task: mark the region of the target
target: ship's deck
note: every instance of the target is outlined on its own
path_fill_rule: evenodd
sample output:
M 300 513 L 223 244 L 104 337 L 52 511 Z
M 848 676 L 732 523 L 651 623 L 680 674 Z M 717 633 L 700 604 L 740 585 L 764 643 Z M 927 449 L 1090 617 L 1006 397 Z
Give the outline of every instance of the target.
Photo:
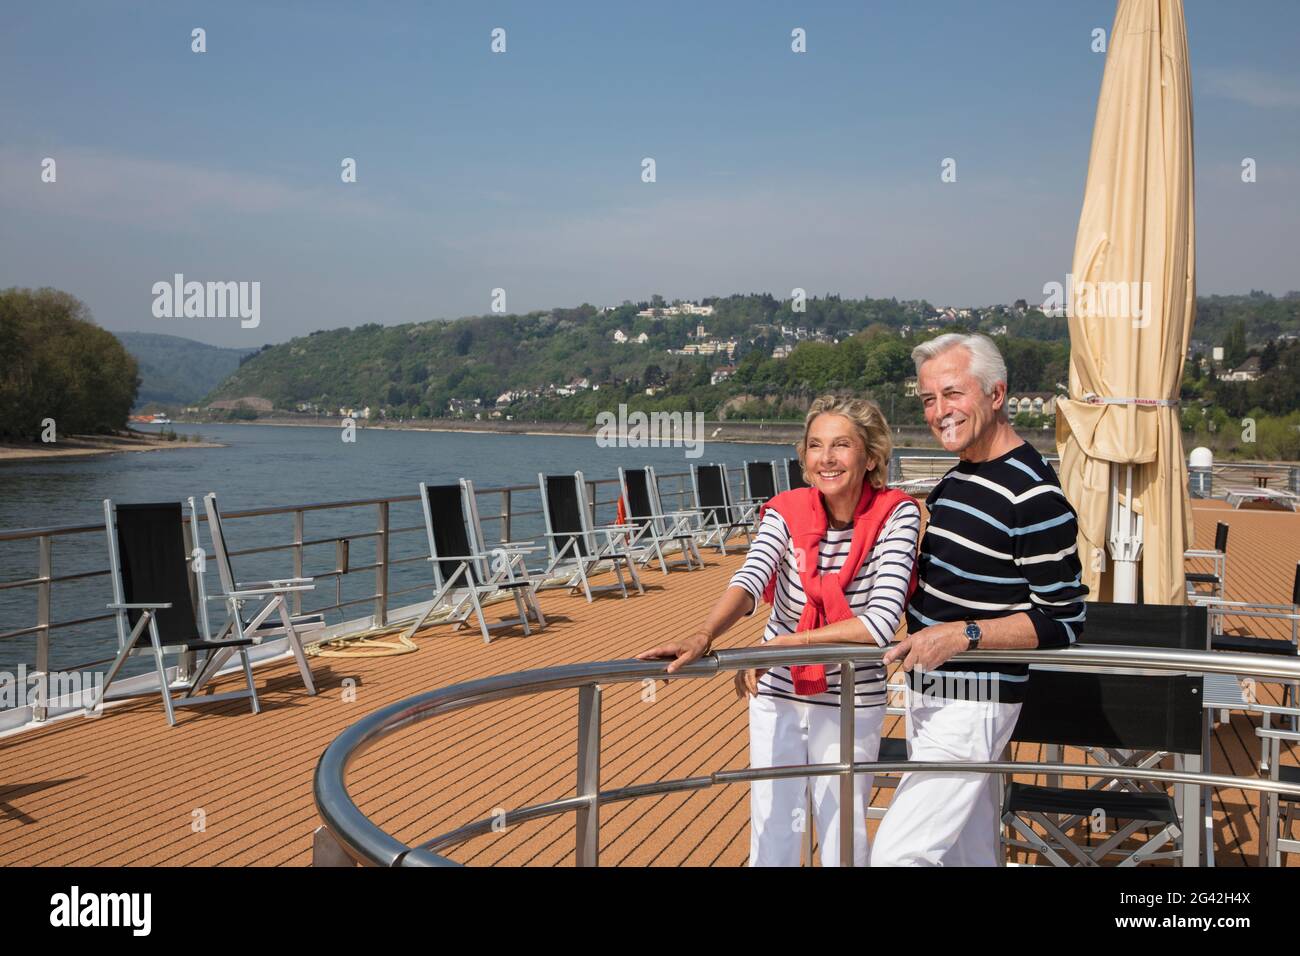
M 259 668 L 255 675 L 265 711 L 254 717 L 241 700 L 179 710 L 176 728 L 167 727 L 157 695 L 113 706 L 100 718 L 63 720 L 0 740 L 0 865 L 307 865 L 318 819 L 312 797 L 312 775 L 322 750 L 345 726 L 383 705 L 430 689 L 489 675 L 566 663 L 624 658 L 697 623 L 744 556 L 708 553 L 708 568 L 689 573 L 644 572 L 647 595 L 626 600 L 606 594 L 591 605 L 562 591 L 544 591 L 541 600 L 552 627 L 530 637 L 506 630 L 485 646 L 475 630 L 435 626 L 419 634 L 415 654 L 386 658 L 314 659 L 320 696 L 306 697 L 291 661 Z M 356 761 L 350 779 L 352 796 L 380 827 L 411 843 L 494 813 L 575 793 L 577 694 L 568 691 L 490 704 L 417 725 L 389 737 Z M 648 701 L 640 684 L 608 686 L 603 703 L 602 789 L 747 765 L 746 712 L 727 677 L 660 684 Z M 601 865 L 744 865 L 748 852 L 748 787 L 737 785 L 618 803 L 601 808 Z M 1195 502 L 1196 547 L 1211 547 L 1215 520 L 1229 520 L 1228 598 L 1276 603 L 1288 599 L 1300 547 L 1300 514 L 1231 511 L 1217 501 Z M 449 855 L 470 865 L 571 865 L 575 852 L 571 814 L 507 827 L 464 844 Z M 1229 789 L 1214 793 L 1215 850 L 1218 866 L 1256 864 L 1259 795 Z M 1258 756 L 1257 719 L 1238 713 L 1214 733 L 1214 771 L 1253 776 Z M 765 616 L 743 620 L 719 646 L 757 643 Z M 1282 634 L 1286 622 L 1258 622 L 1256 633 Z M 902 735 L 902 718 L 890 717 L 885 732 Z M 355 701 L 344 699 L 345 678 L 355 680 Z M 1037 747 L 1017 750 L 1017 759 L 1038 758 Z M 513 612 L 513 602 L 492 609 L 497 617 Z M 891 791 L 877 789 L 875 803 L 886 803 Z M 1274 690 L 1261 684 L 1263 702 Z

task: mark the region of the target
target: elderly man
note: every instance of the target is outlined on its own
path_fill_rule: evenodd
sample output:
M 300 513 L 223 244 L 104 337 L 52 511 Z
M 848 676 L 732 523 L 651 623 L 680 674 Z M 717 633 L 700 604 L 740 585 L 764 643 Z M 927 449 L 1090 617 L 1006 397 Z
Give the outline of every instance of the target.
M 888 651 L 885 661 L 901 661 L 908 674 L 907 737 L 910 760 L 987 762 L 999 759 L 1015 727 L 1029 674 L 1026 665 L 945 663 L 966 649 L 1066 648 L 1082 634 L 1087 587 L 1081 584 L 1075 513 L 1044 458 L 1018 437 L 1006 417 L 1007 370 L 996 345 L 986 336 L 953 333 L 937 337 L 912 351 L 927 423 L 947 451 L 959 454 L 960 462 L 946 474 L 927 499 L 929 519 L 919 552 L 919 585 L 907 609 L 908 636 Z M 975 773 L 916 772 L 904 775 L 877 833 L 871 865 L 998 866 L 999 810 L 995 777 Z

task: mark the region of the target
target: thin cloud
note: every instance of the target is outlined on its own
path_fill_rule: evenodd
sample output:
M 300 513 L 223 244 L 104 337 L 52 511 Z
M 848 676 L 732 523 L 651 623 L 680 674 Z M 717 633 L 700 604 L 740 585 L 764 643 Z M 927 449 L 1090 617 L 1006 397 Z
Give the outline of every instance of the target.
M 1266 109 L 1300 109 L 1300 84 L 1294 78 L 1247 69 L 1212 69 L 1205 72 L 1207 90 L 1212 94 L 1257 108 Z
M 310 210 L 352 217 L 391 217 L 399 212 L 350 193 L 341 183 L 337 189 L 309 188 L 258 174 L 124 155 L 83 147 L 28 149 L 0 146 L 0 208 L 174 231 L 200 227 L 219 216 L 273 216 Z M 48 156 L 56 161 L 57 180 L 51 184 L 41 180 L 42 162 Z

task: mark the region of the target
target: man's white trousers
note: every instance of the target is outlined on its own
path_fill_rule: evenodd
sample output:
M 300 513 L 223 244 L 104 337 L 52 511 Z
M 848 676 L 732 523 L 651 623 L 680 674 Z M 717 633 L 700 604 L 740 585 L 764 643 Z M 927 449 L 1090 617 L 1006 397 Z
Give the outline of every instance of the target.
M 1000 788 L 996 774 L 920 772 L 904 774 L 878 829 L 871 857 L 872 866 L 999 866 Z M 907 691 L 907 739 L 909 759 L 919 761 L 956 761 L 983 762 L 999 760 L 1014 730 L 1021 705 L 986 701 L 955 700 L 918 694 L 909 687 Z
M 754 768 L 840 761 L 840 729 L 839 708 L 766 696 L 749 697 L 750 765 Z M 807 795 L 810 777 L 751 782 L 751 841 L 749 866 L 800 866 L 802 841 L 808 824 Z M 813 810 L 823 866 L 840 865 L 839 778 L 834 776 L 811 777 Z M 855 761 L 876 761 L 885 710 L 882 706 L 857 709 L 855 717 Z M 854 866 L 866 866 L 869 858 L 865 813 L 870 799 L 873 775 L 856 776 L 854 799 Z

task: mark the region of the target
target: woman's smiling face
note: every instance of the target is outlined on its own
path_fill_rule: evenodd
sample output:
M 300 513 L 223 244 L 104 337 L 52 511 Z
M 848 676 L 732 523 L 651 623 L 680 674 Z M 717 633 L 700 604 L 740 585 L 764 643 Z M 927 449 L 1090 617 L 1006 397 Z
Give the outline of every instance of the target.
M 868 455 L 858 430 L 851 420 L 839 414 L 823 413 L 814 419 L 809 429 L 805 447 L 804 470 L 811 484 L 827 498 L 835 499 L 860 497 L 865 475 L 876 467 L 876 462 Z

